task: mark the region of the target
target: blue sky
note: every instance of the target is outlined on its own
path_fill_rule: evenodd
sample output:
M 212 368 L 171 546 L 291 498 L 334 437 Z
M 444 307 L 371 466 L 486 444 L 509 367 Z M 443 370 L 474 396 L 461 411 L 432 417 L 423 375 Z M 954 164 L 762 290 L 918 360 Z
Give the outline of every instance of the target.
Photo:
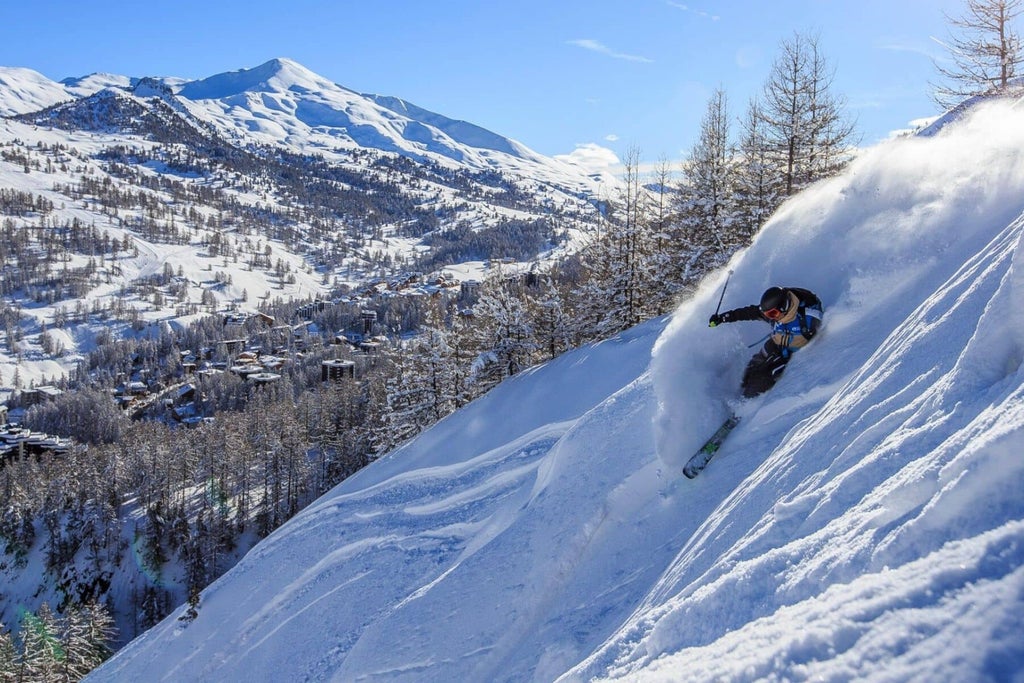
M 54 80 L 97 72 L 198 78 L 257 65 L 276 57 L 288 57 L 336 83 L 361 92 L 393 95 L 453 118 L 466 120 L 517 140 L 551 157 L 598 145 L 622 157 L 630 147 L 638 148 L 643 160 L 682 159 L 695 141 L 709 95 L 721 85 L 735 119 L 743 115 L 750 97 L 761 90 L 781 41 L 797 32 L 819 35 L 819 44 L 835 72 L 833 91 L 846 97 L 864 144 L 874 143 L 912 120 L 936 114 L 928 83 L 937 77 L 932 59 L 946 54 L 934 38 L 945 40 L 951 32 L 945 15 L 962 16 L 965 0 L 756 0 L 690 2 L 682 0 L 445 0 L 232 1 L 74 2 L 60 0 L 8 1 L 0 13 L 0 65 L 31 68 Z

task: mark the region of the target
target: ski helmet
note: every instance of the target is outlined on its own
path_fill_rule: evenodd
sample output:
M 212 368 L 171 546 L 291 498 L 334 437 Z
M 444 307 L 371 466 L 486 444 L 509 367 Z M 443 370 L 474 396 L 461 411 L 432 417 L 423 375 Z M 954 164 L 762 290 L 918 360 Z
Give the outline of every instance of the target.
M 771 287 L 763 293 L 760 303 L 760 309 L 767 317 L 775 319 L 779 318 L 785 315 L 790 305 L 790 298 L 788 290 L 778 287 Z

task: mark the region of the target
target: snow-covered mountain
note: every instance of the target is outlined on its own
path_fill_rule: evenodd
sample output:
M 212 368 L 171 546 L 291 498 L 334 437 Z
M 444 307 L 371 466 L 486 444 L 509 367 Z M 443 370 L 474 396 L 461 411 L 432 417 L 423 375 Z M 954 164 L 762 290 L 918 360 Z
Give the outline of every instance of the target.
M 267 142 L 285 141 L 299 150 L 342 153 L 357 147 L 384 150 L 421 158 L 441 159 L 476 168 L 495 168 L 512 163 L 558 167 L 560 162 L 547 159 L 516 142 L 464 121 L 455 121 L 393 97 L 364 95 L 335 84 L 289 59 L 274 59 L 256 68 L 221 74 L 206 79 L 184 83 L 176 91 L 204 118 L 214 121 L 222 131 Z
M 518 142 L 465 121 L 454 120 L 392 96 L 361 94 L 325 79 L 291 59 L 277 57 L 261 65 L 191 81 L 178 78 L 155 77 L 138 78 L 99 73 L 55 82 L 30 69 L 0 67 L 0 116 L 24 115 L 61 102 L 91 96 L 107 88 L 145 98 L 155 95 L 150 89 L 138 89 L 139 84 L 161 84 L 198 119 L 211 124 L 229 139 L 249 144 L 283 145 L 299 153 L 316 153 L 331 159 L 346 159 L 353 150 L 378 150 L 469 169 L 527 173 L 542 181 L 558 183 L 587 193 L 616 182 L 612 175 L 602 174 L 592 177 L 569 163 L 540 155 Z
M 89 681 L 702 681 L 822 680 L 1013 681 L 1024 675 L 1024 275 L 1024 110 L 999 102 L 982 106 L 931 135 L 890 141 L 864 153 L 842 175 L 811 188 L 786 205 L 733 263 L 724 306 L 747 305 L 771 284 L 806 286 L 826 302 L 826 326 L 812 345 L 795 357 L 777 388 L 753 401 L 735 401 L 742 366 L 765 330 L 753 323 L 706 328 L 726 278 L 721 272 L 672 315 L 518 376 L 346 481 L 255 547 L 236 567 L 203 592 L 195 619 L 180 609 L 89 676 Z M 679 476 L 682 462 L 727 414 L 731 403 L 744 418 L 705 473 L 692 482 Z
M 402 270 L 430 271 L 448 267 L 478 278 L 487 259 L 513 259 L 522 263 L 556 261 L 577 249 L 602 219 L 602 204 L 613 194 L 618 181 L 533 152 L 519 143 L 468 122 L 453 120 L 393 97 L 360 94 L 333 83 L 289 59 L 274 59 L 260 66 L 198 80 L 97 74 L 55 82 L 29 69 L 0 67 L 0 190 L 5 196 L 4 219 L 25 238 L 17 247 L 20 259 L 47 255 L 44 270 L 23 269 L 10 255 L 0 269 L 3 292 L 19 310 L 19 327 L 25 340 L 20 355 L 0 348 L 0 400 L 12 392 L 16 372 L 23 387 L 64 376 L 80 359 L 99 330 L 84 325 L 72 330 L 55 323 L 63 311 L 107 309 L 112 302 L 128 304 L 136 320 L 116 320 L 133 326 L 186 325 L 195 308 L 256 307 L 258 301 L 308 300 L 331 295 L 333 284 L 358 289 Z M 423 263 L 447 231 L 471 229 L 477 236 L 511 223 L 527 227 L 520 253 L 476 253 Z M 57 261 L 56 249 L 38 227 L 84 228 L 113 245 L 98 260 L 100 246 L 75 241 Z M 48 327 L 65 351 L 57 359 L 37 352 L 35 342 Z M 62 270 L 63 286 L 54 286 L 54 270 Z

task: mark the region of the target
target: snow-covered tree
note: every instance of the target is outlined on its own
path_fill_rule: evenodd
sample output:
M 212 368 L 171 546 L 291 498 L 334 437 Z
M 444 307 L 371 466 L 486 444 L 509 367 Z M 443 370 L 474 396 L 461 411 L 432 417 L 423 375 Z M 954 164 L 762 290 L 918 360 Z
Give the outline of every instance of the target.
M 536 344 L 527 305 L 521 291 L 521 284 L 518 276 L 506 276 L 504 269 L 496 268 L 482 283 L 479 299 L 473 309 L 474 321 L 473 335 L 477 346 L 477 356 L 473 367 L 474 383 L 479 393 L 484 393 L 504 379 L 516 374 L 532 365 Z
M 734 220 L 732 204 L 735 183 L 730 140 L 729 115 L 726 94 L 722 89 L 717 89 L 709 101 L 702 121 L 700 134 L 689 155 L 684 167 L 678 195 L 678 213 L 687 266 L 684 277 L 691 274 L 698 276 L 717 266 L 736 249 L 729 232 Z
M 461 389 L 453 358 L 454 354 L 443 311 L 437 305 L 428 307 L 427 320 L 414 337 L 402 343 L 393 359 L 394 370 L 386 380 L 387 410 L 382 434 L 378 440 L 379 447 L 385 452 L 405 441 L 450 413 L 456 408 Z
M 22 618 L 20 631 L 21 651 L 21 660 L 18 668 L 19 680 L 30 681 L 52 681 L 59 680 L 59 664 L 66 656 L 66 651 L 60 640 L 60 628 L 57 617 L 47 603 L 43 603 L 37 613 L 25 613 Z
M 570 317 L 566 311 L 563 297 L 551 277 L 545 276 L 538 295 L 529 299 L 533 322 L 532 326 L 536 336 L 536 344 L 539 351 L 549 358 L 554 358 L 571 347 L 572 339 L 572 326 Z
M 609 220 L 583 252 L 582 259 L 586 272 L 586 279 L 575 295 L 579 301 L 578 320 L 583 329 L 582 339 L 599 339 L 633 326 L 650 317 L 655 307 L 650 297 L 651 285 L 657 275 L 651 255 L 652 235 L 649 222 L 651 194 L 642 183 L 638 148 L 630 148 L 624 161 L 623 188 L 617 201 L 610 204 Z
M 427 316 L 414 340 L 411 350 L 417 381 L 425 387 L 424 427 L 434 423 L 452 412 L 456 407 L 461 388 L 458 384 L 454 367 L 452 341 L 446 320 L 445 312 L 438 303 L 428 307 Z
M 17 668 L 18 666 L 18 655 L 15 647 L 14 640 L 11 634 L 1 622 L 0 624 L 0 682 L 5 683 L 13 683 L 18 680 Z
M 649 183 L 651 197 L 648 221 L 651 244 L 650 266 L 652 273 L 649 294 L 655 311 L 659 313 L 672 307 L 675 298 L 683 287 L 683 275 L 686 260 L 681 248 L 683 243 L 674 207 L 677 189 L 669 162 L 664 156 L 658 162 L 652 171 Z
M 58 680 L 76 681 L 80 680 L 112 654 L 110 644 L 116 633 L 113 621 L 109 613 L 102 605 L 96 603 L 77 607 L 71 607 L 59 622 L 63 656 L 55 663 L 59 676 Z
M 457 309 L 452 312 L 449 318 L 450 333 L 449 338 L 452 384 L 456 392 L 453 398 L 456 409 L 465 405 L 475 398 L 476 394 L 472 385 L 473 364 L 476 357 L 476 346 L 472 333 L 473 319 L 469 312 Z
M 761 227 L 778 206 L 783 192 L 782 176 L 774 172 L 767 144 L 764 120 L 760 113 L 760 105 L 757 98 L 752 98 L 747 113 L 741 124 L 742 129 L 737 149 L 735 168 L 733 199 L 735 206 L 734 234 L 741 240 L 748 241 Z

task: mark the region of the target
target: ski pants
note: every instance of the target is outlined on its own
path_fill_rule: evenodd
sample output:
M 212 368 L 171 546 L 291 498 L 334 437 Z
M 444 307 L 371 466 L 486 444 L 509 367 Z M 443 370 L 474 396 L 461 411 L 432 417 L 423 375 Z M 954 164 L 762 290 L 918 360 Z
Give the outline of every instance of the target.
M 770 338 L 761 350 L 756 353 L 749 361 L 745 370 L 742 382 L 742 392 L 744 397 L 750 398 L 761 394 L 772 388 L 782 374 L 789 359 L 789 355 Z

